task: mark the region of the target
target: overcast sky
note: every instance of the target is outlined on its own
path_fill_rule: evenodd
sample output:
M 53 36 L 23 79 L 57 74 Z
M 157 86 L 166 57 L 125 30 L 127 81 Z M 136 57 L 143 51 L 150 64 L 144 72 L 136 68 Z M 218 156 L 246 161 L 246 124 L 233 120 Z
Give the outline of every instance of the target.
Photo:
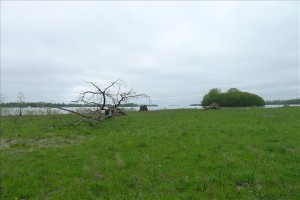
M 94 81 L 104 86 L 117 79 L 123 79 L 131 87 L 139 92 L 150 95 L 153 103 L 161 105 L 186 105 L 200 102 L 203 96 L 212 88 L 220 88 L 223 92 L 233 87 L 259 95 L 266 100 L 277 99 L 290 99 L 299 97 L 299 1 L 250 1 L 246 2 L 230 1 L 215 1 L 211 2 L 201 1 L 145 1 L 141 2 L 133 1 L 98 2 L 94 1 L 44 1 L 1 1 L 1 92 L 6 102 L 15 101 L 18 91 L 24 92 L 27 101 L 41 101 L 68 102 L 75 99 L 80 88 L 88 87 L 82 80 Z

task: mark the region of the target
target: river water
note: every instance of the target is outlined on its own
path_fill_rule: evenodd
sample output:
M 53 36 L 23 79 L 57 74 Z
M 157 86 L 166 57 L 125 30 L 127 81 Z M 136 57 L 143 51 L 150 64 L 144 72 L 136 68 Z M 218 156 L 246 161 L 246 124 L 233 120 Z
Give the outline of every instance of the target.
M 27 108 L 22 108 L 22 115 L 43 115 L 62 114 L 68 114 L 69 112 L 55 108 L 37 108 L 25 107 Z M 170 106 L 152 106 L 148 107 L 149 111 L 161 110 L 182 109 L 203 109 L 203 107 L 201 106 L 192 106 L 186 105 L 188 106 L 176 105 L 172 105 Z M 20 115 L 19 114 L 19 108 L 2 108 L 4 107 L 0 108 L 0 116 Z M 69 107 L 65 109 L 67 109 L 77 111 L 81 111 L 85 109 L 90 109 L 87 107 Z M 138 111 L 140 107 L 125 107 L 121 108 L 124 109 L 130 112 L 131 111 Z M 283 107 L 283 105 L 266 105 L 266 106 L 262 108 L 276 108 Z M 290 105 L 293 106 L 300 106 L 300 105 Z

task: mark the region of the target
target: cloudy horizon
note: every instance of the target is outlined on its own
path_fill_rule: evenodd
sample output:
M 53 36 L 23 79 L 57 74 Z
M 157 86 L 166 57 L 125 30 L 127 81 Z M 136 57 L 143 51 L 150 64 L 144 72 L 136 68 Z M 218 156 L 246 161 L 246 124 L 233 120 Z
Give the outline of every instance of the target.
M 83 80 L 94 81 L 101 85 L 106 86 L 114 80 L 121 79 L 138 92 L 148 94 L 154 104 L 165 105 L 187 105 L 200 102 L 205 94 L 212 88 L 220 88 L 223 92 L 233 87 L 262 96 L 266 100 L 299 98 L 300 89 L 299 52 L 299 1 L 249 1 L 245 2 L 231 1 L 215 1 L 211 2 L 201 1 L 146 1 L 142 2 L 132 1 L 65 1 L 61 2 L 53 1 L 1 1 L 1 93 L 7 102 L 17 101 L 17 94 L 20 90 L 25 96 L 27 102 L 69 102 L 76 99 L 79 90 L 88 86 Z

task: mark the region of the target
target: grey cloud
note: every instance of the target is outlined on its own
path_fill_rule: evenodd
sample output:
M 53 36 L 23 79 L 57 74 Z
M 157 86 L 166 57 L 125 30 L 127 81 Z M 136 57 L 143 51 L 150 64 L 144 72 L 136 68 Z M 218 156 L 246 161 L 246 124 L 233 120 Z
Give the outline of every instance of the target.
M 267 99 L 285 99 L 299 97 L 299 2 L 293 2 L 179 2 L 43 2 L 10 2 L 4 1 L 1 8 L 1 72 L 1 91 L 8 101 L 15 101 L 16 92 L 23 89 L 28 101 L 45 100 L 68 101 L 73 99 L 77 90 L 85 85 L 81 79 L 95 81 L 104 85 L 113 80 L 121 78 L 138 91 L 147 93 L 159 104 L 184 104 L 197 103 L 208 90 L 215 87 L 225 90 L 234 87 L 256 93 Z

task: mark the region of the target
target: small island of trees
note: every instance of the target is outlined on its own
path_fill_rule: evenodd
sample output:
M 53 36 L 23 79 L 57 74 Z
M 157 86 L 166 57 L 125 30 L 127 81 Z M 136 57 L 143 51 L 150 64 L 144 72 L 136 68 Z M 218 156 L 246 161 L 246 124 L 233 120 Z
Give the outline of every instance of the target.
M 202 106 L 208 106 L 212 104 L 213 103 L 217 103 L 222 107 L 241 107 L 260 106 L 264 106 L 265 102 L 263 98 L 255 94 L 254 94 L 247 92 L 243 92 L 236 88 L 231 88 L 226 92 L 222 93 L 220 89 L 216 88 L 212 88 L 206 95 L 205 94 L 201 103 Z

